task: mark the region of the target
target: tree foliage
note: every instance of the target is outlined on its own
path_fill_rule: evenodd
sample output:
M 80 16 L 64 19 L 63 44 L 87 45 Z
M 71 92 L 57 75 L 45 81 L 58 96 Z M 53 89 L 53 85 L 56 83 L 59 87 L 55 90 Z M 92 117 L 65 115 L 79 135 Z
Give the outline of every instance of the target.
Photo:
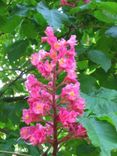
M 28 95 L 24 87 L 25 78 L 28 73 L 35 73 L 40 81 L 46 82 L 30 64 L 30 56 L 33 52 L 38 51 L 42 46 L 40 38 L 44 35 L 44 31 L 48 24 L 55 29 L 56 34 L 59 39 L 63 37 L 67 39 L 73 34 L 77 35 L 78 45 L 76 46 L 77 58 L 76 56 L 77 64 L 77 71 L 79 74 L 78 78 L 81 84 L 81 94 L 86 100 L 86 108 L 84 116 L 80 120 L 87 130 L 89 138 L 88 140 L 71 140 L 63 145 L 58 155 L 71 156 L 71 152 L 75 156 L 99 156 L 97 155 L 106 156 L 113 156 L 117 155 L 117 80 L 117 4 L 116 0 L 91 0 L 90 3 L 84 4 L 82 0 L 78 1 L 74 7 L 65 6 L 61 6 L 59 0 L 50 0 L 46 1 L 34 0 L 1 0 L 0 3 L 0 102 L 0 156 L 5 156 L 7 151 L 7 155 L 11 155 L 11 152 L 16 152 L 34 156 L 38 156 L 47 147 L 33 147 L 19 139 L 19 130 L 24 124 L 21 120 L 21 113 L 23 108 L 27 107 L 26 100 Z M 48 49 L 47 45 L 43 45 L 43 49 Z M 65 75 L 60 75 L 60 82 L 63 77 Z

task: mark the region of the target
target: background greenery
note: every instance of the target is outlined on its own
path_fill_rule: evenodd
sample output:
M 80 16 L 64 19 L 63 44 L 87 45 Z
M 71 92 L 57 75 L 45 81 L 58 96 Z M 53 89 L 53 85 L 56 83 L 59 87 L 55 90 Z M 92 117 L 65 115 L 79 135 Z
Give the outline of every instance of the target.
M 59 0 L 49 0 L 45 1 L 33 0 L 0 0 L 0 156 L 11 156 L 11 153 L 5 153 L 5 151 L 23 153 L 34 156 L 39 156 L 42 150 L 37 147 L 33 147 L 27 144 L 19 138 L 19 129 L 25 124 L 21 122 L 21 118 L 22 108 L 27 107 L 26 100 L 27 94 L 24 87 L 24 83 L 27 73 L 35 73 L 41 81 L 41 78 L 37 71 L 31 66 L 29 58 L 32 53 L 39 50 L 41 47 L 40 37 L 44 35 L 44 31 L 48 24 L 49 25 L 53 26 L 56 31 L 56 35 L 60 38 L 63 37 L 68 39 L 72 33 L 77 35 L 78 45 L 76 46 L 77 58 L 76 56 L 77 64 L 77 69 L 79 74 L 78 78 L 81 84 L 81 94 L 86 100 L 86 110 L 84 115 L 81 119 L 77 120 L 82 123 L 88 131 L 89 141 L 81 140 L 76 140 L 70 141 L 63 145 L 61 150 L 58 155 L 63 156 L 111 156 L 117 156 L 117 81 L 117 4 L 116 0 L 93 0 L 89 3 L 85 4 L 81 1 L 76 3 L 76 7 L 72 8 L 65 6 L 61 8 Z M 47 48 L 44 44 L 43 48 Z

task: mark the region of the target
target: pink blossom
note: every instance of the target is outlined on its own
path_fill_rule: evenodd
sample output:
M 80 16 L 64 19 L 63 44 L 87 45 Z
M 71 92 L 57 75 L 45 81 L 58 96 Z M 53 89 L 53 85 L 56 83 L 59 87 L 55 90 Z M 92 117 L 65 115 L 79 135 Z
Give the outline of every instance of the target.
M 48 124 L 47 122 L 45 126 L 46 130 L 47 136 L 51 136 L 53 133 L 53 123 L 52 122 L 48 122 Z
M 32 109 L 35 114 L 44 115 L 46 114 L 44 113 L 47 113 L 50 109 L 50 105 L 48 103 L 44 103 L 41 101 L 37 101 L 33 103 Z
M 32 88 L 33 87 L 38 87 L 39 89 L 40 84 L 38 80 L 37 80 L 33 74 L 31 74 L 27 76 L 27 79 L 25 83 L 26 88 L 29 92 Z
M 38 64 L 37 68 L 42 75 L 43 76 L 46 78 L 49 77 L 53 69 L 54 65 L 54 64 L 48 62 L 50 61 L 46 60 L 43 64 L 43 62 L 40 62 L 40 64 Z
M 71 83 L 76 83 L 77 82 L 77 78 L 76 80 L 77 76 L 74 70 L 69 70 L 69 72 L 68 72 L 66 77 L 65 77 L 64 81 L 66 84 Z
M 29 107 L 28 109 L 23 109 L 23 113 L 22 120 L 27 124 L 32 124 L 36 126 L 31 126 L 22 128 L 20 132 L 21 138 L 29 142 L 33 145 L 37 145 L 48 142 L 54 144 L 55 138 L 55 131 L 57 132 L 61 128 L 66 131 L 73 137 L 75 136 L 76 138 L 81 137 L 86 137 L 86 130 L 82 126 L 78 124 L 76 118 L 83 114 L 85 106 L 84 103 L 85 103 L 84 99 L 80 97 L 79 88 L 80 90 L 80 84 L 77 80 L 77 76 L 75 71 L 76 67 L 75 54 L 76 36 L 72 35 L 69 40 L 62 39 L 57 41 L 57 37 L 54 34 L 52 27 L 47 27 L 45 31 L 46 36 L 42 38 L 42 42 L 47 42 L 50 46 L 50 50 L 47 52 L 43 49 L 36 53 L 32 54 L 31 59 L 31 63 L 37 68 L 44 80 L 46 79 L 48 83 L 45 84 L 41 82 L 32 74 L 28 75 L 26 82 L 25 81 L 26 88 L 29 93 L 28 101 Z M 59 83 L 60 72 L 66 73 L 66 77 Z M 61 2 L 67 5 L 72 5 L 66 1 L 65 1 Z M 57 137 L 58 142 L 61 141 Z M 58 92 L 60 88 L 61 92 Z M 57 131 L 55 130 L 57 126 Z
M 74 60 L 75 59 L 65 57 L 63 58 L 62 58 L 58 60 L 60 69 L 65 70 L 66 72 L 70 72 L 68 71 L 72 69 L 75 70 L 76 66 Z
M 70 106 L 71 104 L 71 109 L 77 112 L 78 112 L 79 115 L 82 115 L 84 111 L 85 107 L 85 102 L 83 98 L 79 97 L 77 100 L 77 101 L 71 103 Z
M 76 122 L 76 118 L 78 114 L 76 113 L 78 112 L 73 111 L 69 111 L 65 108 L 61 108 L 59 112 L 59 119 L 61 123 L 65 126 L 67 126 L 72 123 L 75 123 Z
M 47 27 L 45 31 L 45 34 L 50 37 L 52 36 L 53 37 L 54 36 L 54 32 L 52 28 L 53 27 Z
M 23 109 L 23 118 L 22 116 L 23 121 L 27 124 L 31 124 L 29 123 L 33 122 L 39 121 L 39 116 L 33 113 L 31 109 Z
M 53 27 L 47 27 L 45 31 L 45 33 L 47 36 L 48 37 L 43 37 L 42 39 L 42 43 L 43 41 L 46 42 L 53 47 L 54 47 L 54 43 L 57 42 L 57 39 L 55 35 L 54 36 L 54 32 L 52 28 Z
M 73 84 L 72 83 L 65 86 L 62 90 L 61 97 L 67 101 L 73 101 L 77 100 L 77 99 L 79 95 L 79 87 L 80 85 L 78 81 L 77 83 Z
M 35 129 L 29 139 L 29 140 L 32 145 L 36 145 L 44 143 L 46 139 L 46 131 L 45 127 L 40 124 L 37 124 L 35 127 Z
M 76 137 L 86 137 L 87 135 L 86 130 L 81 124 L 79 125 L 75 125 L 74 127 L 74 131 L 73 132 Z
M 34 66 L 38 66 L 38 65 L 40 62 L 42 60 L 50 54 L 48 53 L 44 50 L 41 50 L 37 53 L 32 54 L 31 58 L 31 62 Z
M 26 140 L 29 139 L 33 132 L 34 132 L 35 128 L 34 126 L 29 126 L 31 127 L 25 127 L 21 128 L 20 133 L 21 138 Z
M 71 48 L 74 48 L 75 45 L 77 45 L 76 35 L 71 35 L 70 39 L 67 41 L 67 44 L 69 44 Z

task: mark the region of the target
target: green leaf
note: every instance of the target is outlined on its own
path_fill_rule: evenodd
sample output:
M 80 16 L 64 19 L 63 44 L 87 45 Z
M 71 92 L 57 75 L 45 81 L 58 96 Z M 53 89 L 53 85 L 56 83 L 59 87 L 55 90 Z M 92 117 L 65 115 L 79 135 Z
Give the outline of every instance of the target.
M 61 72 L 58 76 L 57 85 L 58 85 L 63 82 L 63 81 L 67 74 L 66 72 Z
M 89 93 L 91 93 L 95 91 L 96 89 L 96 84 L 97 86 L 96 81 L 97 80 L 93 77 L 89 75 L 80 74 L 79 76 L 79 80 L 81 84 L 81 91 L 88 94 Z
M 112 37 L 117 38 L 117 26 L 114 26 L 110 28 L 106 31 L 106 34 Z
M 36 27 L 34 23 L 33 22 L 33 21 L 26 19 L 22 22 L 21 27 L 21 29 L 20 30 L 23 35 L 29 38 L 35 38 L 37 36 Z
M 108 113 L 110 114 L 106 114 L 104 115 L 98 116 L 98 119 L 109 122 L 111 124 L 114 126 L 115 126 L 117 132 L 117 114 L 115 113 Z
M 43 16 L 49 25 L 55 28 L 56 29 L 61 27 L 63 23 L 63 22 L 68 21 L 68 18 L 66 14 L 62 13 L 59 11 L 55 9 L 49 9 L 43 2 L 39 2 L 41 3 L 38 3 L 36 10 L 37 8 L 37 12 L 38 12 L 43 15 Z
M 78 61 L 78 68 L 81 70 L 83 70 L 87 68 L 88 66 L 88 60 L 84 60 L 82 61 Z
M 98 121 L 94 119 L 90 118 L 91 119 L 86 118 L 82 118 L 81 121 L 81 122 L 86 129 L 87 131 L 88 136 L 91 141 L 91 142 L 95 147 L 99 147 L 101 150 L 101 156 L 111 156 L 111 151 L 115 149 L 117 149 L 117 133 L 114 128 L 114 127 L 107 123 L 106 122 Z
M 86 102 L 86 108 L 93 112 L 95 114 L 97 115 L 95 116 L 101 116 L 106 115 L 112 113 L 117 113 L 117 91 L 115 90 L 108 89 L 104 88 L 100 88 L 97 92 L 96 94 L 92 95 L 89 96 L 89 95 L 83 93 L 82 96 L 85 98 Z
M 97 19 L 106 23 L 113 23 L 113 24 L 117 23 L 117 3 L 115 2 L 98 2 L 97 5 L 97 9 L 94 13 L 94 15 Z
M 7 14 L 8 9 L 7 11 L 7 5 L 2 1 L 0 1 L 0 14 L 2 15 Z
M 101 66 L 105 71 L 106 72 L 110 69 L 111 65 L 111 61 L 109 57 L 104 53 L 100 51 L 96 50 L 92 50 L 88 52 L 88 56 L 91 61 Z
M 18 4 L 15 10 L 15 14 L 19 16 L 24 17 L 28 14 L 29 10 L 29 7 L 24 5 L 20 5 Z
M 24 56 L 27 49 L 27 47 L 29 43 L 27 40 L 20 40 L 18 41 L 17 41 L 8 47 L 7 48 L 8 57 L 10 61 L 17 61 L 15 60 L 20 59 L 20 57 Z
M 10 33 L 14 31 L 20 24 L 21 20 L 21 18 L 17 16 L 10 16 L 12 17 L 5 18 L 3 24 L 0 24 L 0 27 L 1 31 L 5 32 L 6 33 Z

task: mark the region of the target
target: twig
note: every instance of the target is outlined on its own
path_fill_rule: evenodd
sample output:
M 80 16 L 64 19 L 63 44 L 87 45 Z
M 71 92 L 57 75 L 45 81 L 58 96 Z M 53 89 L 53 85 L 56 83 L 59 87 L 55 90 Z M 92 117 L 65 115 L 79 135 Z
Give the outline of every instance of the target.
M 16 152 L 8 151 L 0 150 L 0 153 L 13 154 L 15 154 L 21 156 L 30 156 L 32 155 L 23 154 Z
M 6 92 L 8 88 L 12 86 L 15 82 L 23 76 L 23 74 L 27 73 L 29 71 L 33 68 L 33 66 L 29 66 L 29 67 L 25 69 L 22 71 L 21 72 L 15 79 L 4 86 L 2 91 L 0 93 L 0 97 Z
M 0 99 L 0 101 L 7 102 L 11 102 L 22 101 L 28 98 L 25 96 L 17 96 L 15 97 L 5 97 Z

